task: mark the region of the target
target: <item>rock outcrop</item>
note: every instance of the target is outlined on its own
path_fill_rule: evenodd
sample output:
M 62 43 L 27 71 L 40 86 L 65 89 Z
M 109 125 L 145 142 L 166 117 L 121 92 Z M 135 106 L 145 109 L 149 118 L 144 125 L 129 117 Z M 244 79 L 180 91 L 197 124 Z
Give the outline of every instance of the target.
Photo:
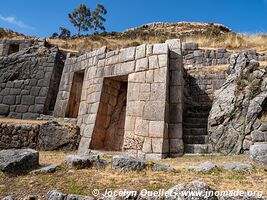
M 33 169 L 38 167 L 39 163 L 39 154 L 37 151 L 30 149 L 19 149 L 13 150 L 15 149 L 11 149 L 9 150 L 4 150 L 0 151 L 0 170 L 5 174 L 8 176 L 15 176 L 23 174 Z
M 264 119 L 266 107 L 267 86 L 266 70 L 259 67 L 259 63 L 254 60 L 249 60 L 246 54 L 247 53 L 233 54 L 231 57 L 229 70 L 230 74 L 221 88 L 215 92 L 213 105 L 209 115 L 208 124 L 208 129 L 210 141 L 213 147 L 213 150 L 219 152 L 227 154 L 238 154 L 243 152 L 249 150 L 250 145 L 254 143 L 251 132 L 256 130 L 263 133 Z M 266 140 L 267 138 L 261 138 L 260 140 Z

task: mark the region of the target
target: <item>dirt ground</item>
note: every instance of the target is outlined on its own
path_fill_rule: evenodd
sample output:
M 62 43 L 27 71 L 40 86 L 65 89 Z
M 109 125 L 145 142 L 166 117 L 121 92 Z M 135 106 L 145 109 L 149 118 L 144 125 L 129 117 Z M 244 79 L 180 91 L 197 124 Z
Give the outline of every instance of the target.
M 246 163 L 250 163 L 249 159 L 245 155 L 233 156 L 192 156 L 188 155 L 182 157 L 162 160 L 156 162 L 168 164 L 178 170 L 175 172 L 165 172 L 163 171 L 155 172 L 150 169 L 138 172 L 123 173 L 118 170 L 112 169 L 110 165 L 105 169 L 94 169 L 96 168 L 78 170 L 67 168 L 63 165 L 55 173 L 43 175 L 27 175 L 16 177 L 7 177 L 0 172 L 0 198 L 9 195 L 14 195 L 17 199 L 22 199 L 26 196 L 32 195 L 36 196 L 40 199 L 44 199 L 46 193 L 50 190 L 58 189 L 68 194 L 73 194 L 90 195 L 95 188 L 103 192 L 107 189 L 117 190 L 121 189 L 136 190 L 146 189 L 152 191 L 156 191 L 160 189 L 168 189 L 177 184 L 195 180 L 204 181 L 214 189 L 220 191 L 232 190 L 255 191 L 262 191 L 264 195 L 267 195 L 267 170 L 253 165 L 252 171 L 232 171 L 217 169 L 211 171 L 207 173 L 199 172 L 195 172 L 185 168 L 189 166 L 207 161 L 211 161 L 216 164 L 227 162 L 237 161 Z M 77 152 L 60 152 L 40 152 L 40 164 L 44 165 L 52 163 L 63 163 L 68 154 L 74 154 Z

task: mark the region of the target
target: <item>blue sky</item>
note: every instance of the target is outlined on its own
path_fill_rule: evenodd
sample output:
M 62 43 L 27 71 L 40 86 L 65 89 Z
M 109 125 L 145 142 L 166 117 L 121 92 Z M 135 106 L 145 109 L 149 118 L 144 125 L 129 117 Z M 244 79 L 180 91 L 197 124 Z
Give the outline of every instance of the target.
M 159 21 L 164 22 L 192 21 L 201 22 L 208 22 L 221 23 L 226 25 L 237 32 L 248 33 L 267 33 L 267 0 L 177 0 L 89 0 L 2 0 L 0 4 L 0 27 L 8 28 L 28 35 L 34 35 L 42 37 L 49 37 L 52 33 L 57 31 L 60 26 L 70 29 L 72 33 L 76 33 L 76 31 L 69 22 L 67 15 L 70 12 L 81 3 L 86 4 L 90 8 L 94 9 L 97 3 L 102 3 L 108 10 L 106 26 L 107 31 L 120 31 L 146 23 Z

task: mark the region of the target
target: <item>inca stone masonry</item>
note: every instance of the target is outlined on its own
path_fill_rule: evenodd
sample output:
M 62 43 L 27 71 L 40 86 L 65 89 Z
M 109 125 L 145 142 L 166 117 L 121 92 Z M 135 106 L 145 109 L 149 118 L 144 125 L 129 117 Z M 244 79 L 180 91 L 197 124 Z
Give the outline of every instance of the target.
M 226 49 L 208 50 L 202 50 L 194 43 L 186 43 L 182 45 L 179 39 L 168 40 L 161 44 L 148 45 L 144 44 L 137 47 L 131 47 L 108 52 L 106 46 L 78 56 L 61 53 L 56 46 L 49 45 L 44 40 L 35 39 L 31 40 L 4 40 L 0 42 L 0 117 L 31 119 L 36 119 L 42 115 L 52 115 L 56 118 L 75 118 L 80 129 L 81 138 L 78 150 L 79 155 L 88 155 L 91 150 L 112 151 L 121 151 L 139 158 L 152 159 L 160 159 L 170 156 L 179 156 L 185 153 L 208 153 L 213 150 L 207 130 L 208 118 L 212 103 L 214 91 L 222 87 L 227 75 L 225 71 L 207 74 L 194 70 L 200 67 L 229 63 L 230 54 Z M 253 49 L 248 52 L 250 59 L 267 60 L 267 56 L 257 54 Z M 5 136 L 5 143 L 9 143 L 10 141 Z M 242 149 L 240 153 L 247 150 L 247 147 Z

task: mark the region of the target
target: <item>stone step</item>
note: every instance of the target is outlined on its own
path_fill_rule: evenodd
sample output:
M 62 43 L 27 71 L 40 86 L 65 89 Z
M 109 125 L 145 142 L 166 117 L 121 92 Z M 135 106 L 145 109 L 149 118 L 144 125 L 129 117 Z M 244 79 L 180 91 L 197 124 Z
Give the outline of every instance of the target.
M 184 121 L 186 123 L 194 123 L 199 124 L 197 123 L 206 124 L 208 123 L 208 118 L 202 117 L 204 118 L 196 118 L 190 117 L 186 117 Z
M 188 108 L 189 111 L 194 112 L 200 112 L 198 111 L 205 112 L 209 112 L 211 109 L 211 105 L 189 105 Z
M 183 128 L 183 134 L 186 135 L 207 135 L 207 128 Z
M 190 112 L 190 110 L 187 114 L 187 117 L 194 118 L 208 118 L 209 114 L 209 112 Z
M 209 139 L 208 135 L 184 135 L 183 138 L 184 143 L 189 144 L 207 144 L 209 143 Z
M 190 122 L 186 123 L 188 122 L 183 122 L 183 126 L 186 128 L 207 128 L 207 123 L 191 123 L 193 122 L 189 123 Z
M 212 150 L 212 148 L 210 144 L 185 144 L 184 148 L 184 152 L 186 153 L 201 154 L 207 154 L 211 152 Z

